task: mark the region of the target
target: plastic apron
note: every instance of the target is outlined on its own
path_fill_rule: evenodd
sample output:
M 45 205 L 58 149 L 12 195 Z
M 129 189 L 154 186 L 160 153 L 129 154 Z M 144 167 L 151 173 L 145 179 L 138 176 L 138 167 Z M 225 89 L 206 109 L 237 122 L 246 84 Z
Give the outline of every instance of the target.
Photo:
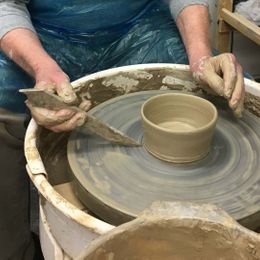
M 54 58 L 64 71 L 73 80 L 94 72 L 113 67 L 133 64 L 148 63 L 179 63 L 188 64 L 187 56 L 177 28 L 170 14 L 168 5 L 162 0 L 73 0 L 50 1 L 32 0 L 28 6 L 33 24 L 44 47 L 50 55 Z M 24 97 L 17 92 L 17 88 L 33 87 L 34 81 L 13 63 L 0 53 L 0 106 L 16 112 L 25 112 Z

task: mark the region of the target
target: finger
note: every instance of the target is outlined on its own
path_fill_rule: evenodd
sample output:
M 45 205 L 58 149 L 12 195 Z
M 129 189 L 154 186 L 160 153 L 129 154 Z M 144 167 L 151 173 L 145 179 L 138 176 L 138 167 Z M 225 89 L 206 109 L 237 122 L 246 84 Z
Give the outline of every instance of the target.
M 222 59 L 221 64 L 220 64 L 223 75 L 224 83 L 224 97 L 228 99 L 231 98 L 232 94 L 236 84 L 237 79 L 236 62 L 234 55 L 230 54 L 225 54 Z
M 234 110 L 238 107 L 238 103 L 239 105 L 241 98 L 242 100 L 244 95 L 245 89 L 244 84 L 244 80 L 242 67 L 238 64 L 237 67 L 237 80 L 235 86 L 235 88 L 232 94 L 232 96 L 229 102 L 230 107 Z
M 77 101 L 77 97 L 70 83 L 69 82 L 65 82 L 61 84 L 58 84 L 56 88 L 57 94 L 61 97 L 64 102 L 68 104 L 72 104 L 76 102 Z
M 52 126 L 46 126 L 46 128 L 47 128 L 54 132 L 63 132 L 70 131 L 76 128 L 77 127 L 81 126 L 85 121 L 86 115 L 80 112 L 76 114 L 73 117 L 67 121 L 64 122 L 58 125 Z
M 244 101 L 245 91 L 242 95 L 242 96 L 239 102 L 238 103 L 237 107 L 234 109 L 234 113 L 235 117 L 239 117 L 238 118 L 242 117 L 242 113 L 244 109 Z
M 79 108 L 85 111 L 86 112 L 90 109 L 92 104 L 90 100 L 83 100 L 79 106 Z
M 49 110 L 44 108 L 38 107 L 33 106 L 30 102 L 26 101 L 26 104 L 29 109 L 30 109 L 32 116 L 39 125 L 43 125 L 44 126 L 48 125 L 49 126 L 59 124 L 69 119 L 74 116 L 76 112 L 72 110 L 68 109 L 64 109 L 57 111 Z
M 216 92 L 219 96 L 223 96 L 224 94 L 224 83 L 223 79 L 219 76 L 213 71 L 204 71 L 204 73 L 201 77 L 201 79 L 209 85 L 212 90 Z

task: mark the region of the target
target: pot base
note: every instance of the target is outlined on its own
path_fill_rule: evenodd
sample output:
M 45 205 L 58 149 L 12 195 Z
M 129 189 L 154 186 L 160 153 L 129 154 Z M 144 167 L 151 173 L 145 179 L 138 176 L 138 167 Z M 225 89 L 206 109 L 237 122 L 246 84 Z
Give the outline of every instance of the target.
M 183 164 L 195 162 L 200 160 L 207 156 L 207 154 L 210 152 L 208 151 L 207 151 L 195 157 L 168 157 L 164 155 L 157 153 L 149 149 L 149 147 L 145 144 L 143 144 L 143 146 L 150 154 L 163 161 L 180 164 Z

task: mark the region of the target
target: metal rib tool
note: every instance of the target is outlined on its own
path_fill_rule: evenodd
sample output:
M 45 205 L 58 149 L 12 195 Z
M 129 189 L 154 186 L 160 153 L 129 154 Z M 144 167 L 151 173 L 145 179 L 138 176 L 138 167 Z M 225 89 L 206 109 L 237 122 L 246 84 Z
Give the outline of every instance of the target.
M 141 144 L 131 138 L 127 136 L 123 133 L 108 125 L 96 118 L 88 114 L 81 109 L 75 106 L 71 106 L 63 102 L 60 97 L 54 94 L 47 92 L 43 90 L 33 89 L 20 89 L 19 91 L 27 96 L 28 100 L 33 104 L 38 107 L 40 107 L 53 110 L 57 110 L 69 108 L 78 111 L 82 112 L 86 114 L 86 119 L 84 125 L 90 132 L 99 136 L 115 144 L 123 145 L 128 146 L 141 146 Z

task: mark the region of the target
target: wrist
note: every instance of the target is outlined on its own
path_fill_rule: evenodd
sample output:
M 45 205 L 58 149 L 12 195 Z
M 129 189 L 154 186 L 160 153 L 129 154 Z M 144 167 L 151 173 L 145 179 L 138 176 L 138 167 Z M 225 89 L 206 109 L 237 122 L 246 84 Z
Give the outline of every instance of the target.
M 36 61 L 32 64 L 32 68 L 33 72 L 35 78 L 37 78 L 37 76 L 41 75 L 43 71 L 50 70 L 50 71 L 55 70 L 55 71 L 59 69 L 59 67 L 58 65 L 54 60 L 49 57 L 41 57 L 43 58 L 38 58 L 37 61 Z
M 200 48 L 194 48 L 194 51 L 188 53 L 189 63 L 191 71 L 194 72 L 198 70 L 199 65 L 201 62 L 201 61 L 206 59 L 210 57 L 212 57 L 212 53 L 210 49 L 208 48 L 198 49 Z
M 212 56 L 212 52 L 211 50 L 210 43 L 205 41 L 206 42 L 194 42 L 188 46 L 187 51 L 188 56 L 189 60 L 191 63 L 196 61 L 202 57 L 205 56 Z
M 198 60 L 197 60 L 190 64 L 190 69 L 192 73 L 194 73 L 198 72 L 202 70 L 202 64 L 204 64 L 204 61 L 210 58 L 212 56 L 207 55 L 205 56 L 200 57 Z
M 69 78 L 62 70 L 59 66 L 54 60 L 49 60 L 51 61 L 47 61 L 40 64 L 35 67 L 35 78 L 36 84 L 40 83 L 51 84 L 61 84 L 65 82 L 69 82 Z

